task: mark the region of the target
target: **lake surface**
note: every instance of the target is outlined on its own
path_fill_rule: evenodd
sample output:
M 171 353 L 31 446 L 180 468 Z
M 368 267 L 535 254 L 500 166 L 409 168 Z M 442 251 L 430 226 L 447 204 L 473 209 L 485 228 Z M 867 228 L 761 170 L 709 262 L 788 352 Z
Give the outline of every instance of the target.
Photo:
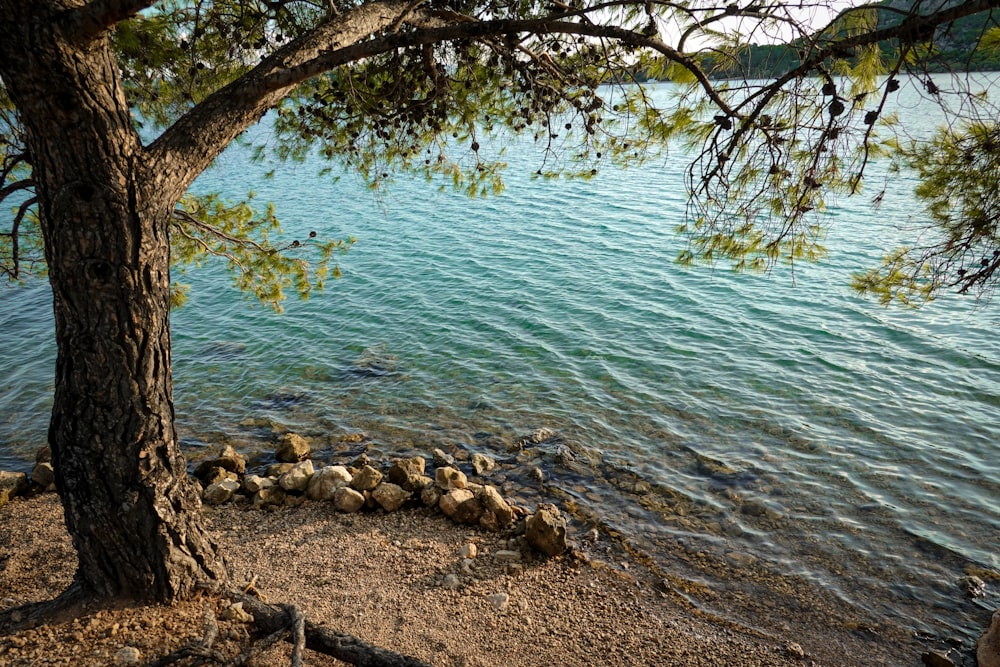
M 350 177 L 320 179 L 313 164 L 284 169 L 267 181 L 236 146 L 197 185 L 238 197 L 254 187 L 260 201 L 274 201 L 290 235 L 357 236 L 357 244 L 341 261 L 344 277 L 307 302 L 289 301 L 283 316 L 248 304 L 213 267 L 178 278 L 193 285 L 189 304 L 173 315 L 175 396 L 180 432 L 190 452 L 229 441 L 251 453 L 267 450 L 276 430 L 305 433 L 327 458 L 361 450 L 339 440 L 343 434 L 366 432 L 370 451 L 387 456 L 441 448 L 485 452 L 510 463 L 500 478 L 508 492 L 530 504 L 554 498 L 573 512 L 577 537 L 597 526 L 615 535 L 663 575 L 665 588 L 707 611 L 766 626 L 776 616 L 789 624 L 841 622 L 882 642 L 917 636 L 971 641 L 1000 602 L 996 579 L 981 599 L 966 598 L 958 579 L 970 572 L 1000 570 L 1000 423 L 1000 309 L 949 295 L 920 310 L 885 309 L 850 292 L 850 272 L 872 265 L 901 238 L 898 226 L 919 215 L 908 176 L 896 176 L 877 214 L 864 196 L 840 201 L 830 212 L 829 257 L 821 263 L 752 276 L 673 264 L 682 243 L 672 231 L 684 215 L 683 160 L 679 157 L 627 171 L 606 168 L 590 182 L 533 179 L 541 151 L 514 144 L 503 196 L 472 200 L 419 180 L 402 179 L 377 197 Z M 45 439 L 54 359 L 50 297 L 44 284 L 0 291 L 0 467 L 24 470 Z M 556 435 L 516 456 L 509 445 L 542 427 Z M 924 121 L 930 117 L 914 102 L 902 110 Z

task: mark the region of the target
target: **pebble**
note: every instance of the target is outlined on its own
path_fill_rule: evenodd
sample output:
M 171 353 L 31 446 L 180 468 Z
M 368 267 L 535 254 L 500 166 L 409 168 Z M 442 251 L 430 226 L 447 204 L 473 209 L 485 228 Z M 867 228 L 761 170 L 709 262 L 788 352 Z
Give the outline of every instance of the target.
M 499 592 L 491 595 L 487 595 L 486 598 L 497 611 L 501 611 L 505 610 L 509 602 L 509 595 L 505 592 Z
M 132 665 L 141 663 L 142 655 L 138 648 L 127 646 L 119 650 L 115 655 L 115 663 L 119 665 Z
M 460 556 L 465 559 L 471 559 L 475 558 L 478 554 L 478 549 L 475 543 L 467 543 L 461 547 L 460 552 Z
M 499 550 L 494 553 L 494 559 L 499 562 L 503 562 L 512 563 L 519 562 L 523 559 L 519 551 L 505 550 Z

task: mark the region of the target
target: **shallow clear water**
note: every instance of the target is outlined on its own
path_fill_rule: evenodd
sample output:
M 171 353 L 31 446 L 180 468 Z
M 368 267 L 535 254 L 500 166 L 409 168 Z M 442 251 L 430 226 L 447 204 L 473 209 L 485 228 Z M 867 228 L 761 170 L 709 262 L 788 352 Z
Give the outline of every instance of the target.
M 609 168 L 587 183 L 531 179 L 540 159 L 531 146 L 513 147 L 503 196 L 477 201 L 405 178 L 378 198 L 346 176 L 336 182 L 315 177 L 315 166 L 287 167 L 267 182 L 235 147 L 198 184 L 237 197 L 253 186 L 261 201 L 274 201 L 291 235 L 358 236 L 358 243 L 341 262 L 345 277 L 308 302 L 289 301 L 285 315 L 251 307 L 213 267 L 181 278 L 192 285 L 191 301 L 173 316 L 176 405 L 182 438 L 192 449 L 228 441 L 253 452 L 265 447 L 274 427 L 295 429 L 336 452 L 341 434 L 365 430 L 379 452 L 392 453 L 456 446 L 511 458 L 506 445 L 540 427 L 552 428 L 559 437 L 511 460 L 510 491 L 528 499 L 554 496 L 575 509 L 580 532 L 592 522 L 617 532 L 700 605 L 718 612 L 766 588 L 777 614 L 826 605 L 882 621 L 885 635 L 974 636 L 1000 598 L 994 581 L 985 599 L 966 600 L 957 581 L 970 566 L 1000 571 L 1000 464 L 998 460 L 1000 389 L 1000 310 L 948 296 L 920 310 L 884 309 L 851 293 L 850 272 L 874 264 L 916 211 L 907 177 L 895 177 L 883 207 L 874 214 L 863 197 L 832 208 L 828 260 L 762 276 L 677 267 L 673 262 L 681 243 L 671 232 L 685 212 L 681 158 L 624 172 Z M 45 438 L 53 359 L 50 301 L 44 284 L 0 293 L 0 467 L 24 469 Z M 527 481 L 534 465 L 547 474 L 544 492 Z

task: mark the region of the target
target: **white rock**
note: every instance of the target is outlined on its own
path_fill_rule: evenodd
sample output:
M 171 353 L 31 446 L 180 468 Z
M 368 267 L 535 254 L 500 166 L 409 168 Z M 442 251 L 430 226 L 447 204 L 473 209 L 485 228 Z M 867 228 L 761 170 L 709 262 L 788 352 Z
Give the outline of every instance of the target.
M 262 489 L 270 487 L 276 483 L 274 479 L 267 477 L 262 477 L 258 475 L 250 475 L 244 479 L 243 487 L 246 491 L 252 494 L 256 493 Z
M 138 648 L 127 646 L 120 649 L 115 655 L 115 663 L 119 665 L 132 665 L 139 664 L 142 659 L 142 655 Z
M 492 458 L 486 455 L 479 453 L 474 453 L 471 458 L 471 462 L 474 470 L 477 475 L 482 476 L 498 467 L 496 461 Z
M 475 543 L 467 543 L 461 547 L 460 552 L 460 557 L 467 559 L 471 559 L 475 558 L 478 554 L 478 549 Z
M 522 558 L 520 551 L 504 550 L 499 550 L 494 553 L 494 559 L 499 562 L 506 562 L 511 563 L 520 562 Z
M 279 478 L 278 482 L 281 487 L 287 491 L 304 491 L 307 487 L 311 478 L 314 473 L 314 466 L 312 460 L 307 460 L 296 464 Z
M 365 504 L 365 498 L 363 494 L 349 487 L 344 486 L 337 489 L 334 495 L 334 504 L 337 509 L 343 512 L 351 513 L 356 512 Z
M 229 501 L 238 489 L 240 485 L 238 481 L 229 479 L 224 479 L 222 481 L 212 484 L 205 488 L 202 495 L 205 502 L 212 505 L 219 505 Z
M 491 595 L 487 595 L 486 598 L 497 611 L 503 611 L 508 606 L 509 600 L 509 595 L 504 592 L 500 592 Z
M 352 480 L 350 472 L 343 466 L 328 466 L 317 470 L 309 481 L 306 492 L 307 497 L 314 500 L 332 500 L 337 489 L 349 485 Z
M 448 491 L 456 489 L 464 489 L 467 485 L 467 478 L 465 474 L 456 468 L 452 467 L 438 467 L 435 472 L 435 482 L 437 486 L 443 490 Z

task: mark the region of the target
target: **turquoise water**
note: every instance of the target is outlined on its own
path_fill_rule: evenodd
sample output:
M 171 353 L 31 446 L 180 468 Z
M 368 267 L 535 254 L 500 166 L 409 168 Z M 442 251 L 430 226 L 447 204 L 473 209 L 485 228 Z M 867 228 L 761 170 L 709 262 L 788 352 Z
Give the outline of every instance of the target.
M 289 301 L 284 315 L 249 306 L 217 268 L 190 274 L 191 300 L 173 316 L 175 397 L 181 436 L 191 450 L 231 442 L 251 453 L 266 448 L 276 428 L 303 432 L 328 454 L 347 451 L 339 436 L 364 430 L 374 451 L 389 454 L 459 447 L 510 460 L 506 490 L 530 503 L 553 497 L 575 510 L 578 535 L 594 524 L 618 533 L 699 606 L 753 623 L 757 615 L 827 614 L 822 618 L 875 619 L 886 641 L 913 634 L 970 639 L 1000 602 L 995 581 L 984 599 L 966 599 L 957 580 L 971 567 L 1000 571 L 996 547 L 1000 533 L 1000 347 L 997 306 L 947 296 L 921 310 L 886 309 L 857 297 L 848 288 L 850 272 L 872 264 L 901 237 L 897 226 L 918 215 L 907 176 L 895 176 L 882 208 L 874 214 L 864 197 L 842 201 L 830 211 L 829 258 L 820 264 L 777 269 L 770 275 L 738 275 L 712 268 L 683 269 L 672 263 L 682 242 L 671 231 L 684 215 L 683 160 L 677 157 L 625 172 L 609 168 L 587 183 L 532 179 L 542 157 L 533 146 L 513 145 L 504 195 L 477 201 L 407 178 L 377 196 L 350 177 L 319 179 L 312 165 L 284 168 L 270 181 L 234 147 L 198 184 L 238 196 L 253 186 L 261 201 L 274 201 L 291 235 L 357 236 L 358 243 L 341 261 L 344 277 L 307 302 Z M 49 297 L 43 284 L 0 293 L 0 466 L 23 470 L 45 437 L 54 356 Z M 509 443 L 543 426 L 558 436 L 517 457 L 507 451 Z M 546 484 L 533 483 L 532 467 L 542 468 Z

